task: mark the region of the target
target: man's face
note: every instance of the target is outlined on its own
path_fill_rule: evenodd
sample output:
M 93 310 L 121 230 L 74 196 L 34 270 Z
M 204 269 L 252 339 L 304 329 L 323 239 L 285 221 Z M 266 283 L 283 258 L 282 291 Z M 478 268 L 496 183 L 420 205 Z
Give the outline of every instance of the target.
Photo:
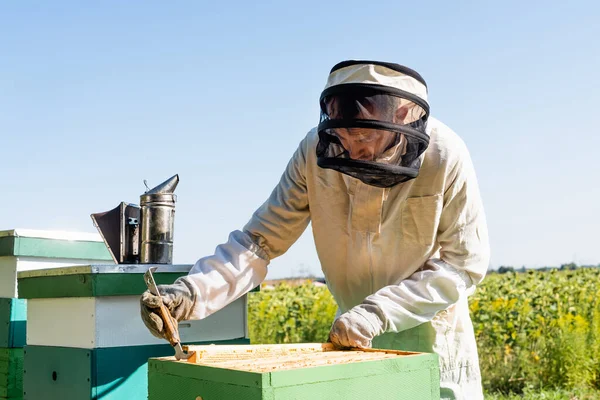
M 394 142 L 396 138 L 396 134 L 392 132 L 379 129 L 353 128 L 337 128 L 332 130 L 332 133 L 339 139 L 342 145 L 348 152 L 351 158 L 357 160 L 374 161 L 386 151 Z M 354 119 L 379 120 L 396 123 L 403 121 L 406 114 L 406 110 L 399 106 L 392 116 L 391 121 L 389 116 L 383 116 L 376 107 L 371 107 L 367 104 L 360 104 L 358 107 L 358 113 Z M 342 115 L 334 98 L 326 103 L 327 113 L 331 119 L 341 119 Z
M 377 159 L 384 151 L 388 149 L 395 139 L 395 135 L 391 132 L 372 129 L 354 128 L 336 128 L 335 135 L 340 141 L 342 145 L 348 152 L 351 158 L 356 160 L 373 161 Z

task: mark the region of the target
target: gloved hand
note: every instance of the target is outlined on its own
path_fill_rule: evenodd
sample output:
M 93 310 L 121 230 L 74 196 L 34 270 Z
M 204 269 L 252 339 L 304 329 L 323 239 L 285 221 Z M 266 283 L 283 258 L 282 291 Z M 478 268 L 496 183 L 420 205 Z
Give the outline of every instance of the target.
M 156 285 L 160 293 L 164 304 L 177 322 L 189 319 L 195 303 L 195 296 L 185 280 L 182 280 L 170 285 Z M 160 338 L 165 338 L 165 333 L 163 329 L 163 321 L 160 315 L 159 309 L 160 305 L 158 296 L 153 295 L 150 291 L 145 291 L 140 298 L 141 313 L 141 317 L 145 325 L 154 336 Z
M 336 319 L 331 329 L 329 337 L 329 341 L 339 348 L 370 348 L 372 345 L 372 339 L 384 332 L 384 318 L 379 308 L 373 305 L 362 304 L 353 308 Z

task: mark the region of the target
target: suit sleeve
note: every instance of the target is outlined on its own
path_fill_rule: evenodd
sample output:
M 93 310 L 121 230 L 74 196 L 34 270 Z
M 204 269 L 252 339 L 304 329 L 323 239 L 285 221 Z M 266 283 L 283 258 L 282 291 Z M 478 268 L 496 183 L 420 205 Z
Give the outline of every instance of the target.
M 228 241 L 217 246 L 214 254 L 200 259 L 195 264 L 188 275 L 179 279 L 185 280 L 192 289 L 196 299 L 190 319 L 202 319 L 223 308 L 260 284 L 265 278 L 270 261 L 286 252 L 305 230 L 310 220 L 305 170 L 306 164 L 306 138 L 301 143 L 289 162 L 277 185 L 269 197 L 255 212 L 250 220 L 242 230 L 236 230 L 229 235 Z
M 440 246 L 440 257 L 428 260 L 425 265 L 408 278 L 396 285 L 386 286 L 367 298 L 357 310 L 368 318 L 374 318 L 373 312 L 383 322 L 380 334 L 386 332 L 401 332 L 433 319 L 437 313 L 448 308 L 473 291 L 476 285 L 482 281 L 487 271 L 490 255 L 486 220 L 475 172 L 470 156 L 465 146 L 460 156 L 448 173 L 448 183 L 443 196 L 443 205 L 437 235 L 437 240 Z

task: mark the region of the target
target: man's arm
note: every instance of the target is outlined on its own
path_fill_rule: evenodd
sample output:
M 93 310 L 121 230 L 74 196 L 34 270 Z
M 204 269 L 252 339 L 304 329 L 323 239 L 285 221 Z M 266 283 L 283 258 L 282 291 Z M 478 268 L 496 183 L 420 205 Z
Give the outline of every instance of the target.
M 309 223 L 310 217 L 305 175 L 307 138 L 305 138 L 295 152 L 288 164 L 279 182 L 268 199 L 253 215 L 242 231 L 236 230 L 229 235 L 228 241 L 217 246 L 214 254 L 200 259 L 195 264 L 187 276 L 179 278 L 173 285 L 159 285 L 163 300 L 170 312 L 178 321 L 203 319 L 234 301 L 261 283 L 267 274 L 267 267 L 272 259 L 285 253 L 304 231 Z M 156 297 L 147 292 L 141 297 L 141 309 L 142 319 L 152 334 L 162 338 L 162 321 L 156 312 L 158 304 Z
M 337 324 L 332 331 L 333 341 L 343 345 L 356 345 L 369 346 L 372 337 L 387 332 L 398 332 L 409 329 L 433 319 L 437 313 L 454 304 L 484 278 L 489 264 L 489 246 L 486 220 L 475 173 L 469 153 L 464 146 L 459 158 L 448 175 L 449 179 L 444 195 L 444 202 L 437 237 L 440 247 L 440 258 L 428 260 L 423 267 L 399 284 L 386 286 L 367 298 L 359 305 L 350 310 Z M 354 325 L 356 332 L 343 333 L 349 325 Z
M 197 297 L 191 314 L 188 319 L 201 319 L 217 311 L 259 285 L 266 278 L 267 266 L 271 260 L 285 253 L 304 231 L 308 225 L 310 217 L 305 175 L 305 163 L 306 139 L 300 145 L 289 162 L 279 182 L 268 199 L 255 212 L 242 231 L 236 231 L 231 234 L 227 243 L 219 245 L 213 255 L 198 260 L 188 275 L 180 279 L 188 283 Z

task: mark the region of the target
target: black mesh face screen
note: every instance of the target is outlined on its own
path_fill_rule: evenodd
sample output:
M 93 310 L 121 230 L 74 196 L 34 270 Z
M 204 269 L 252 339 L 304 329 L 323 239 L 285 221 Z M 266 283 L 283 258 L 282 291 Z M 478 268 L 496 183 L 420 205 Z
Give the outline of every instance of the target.
M 356 178 L 367 184 L 379 187 L 390 187 L 417 177 L 420 166 L 420 156 L 428 146 L 429 138 L 425 131 L 429 110 L 427 103 L 417 97 L 398 90 L 383 89 L 374 85 L 348 84 L 328 88 L 321 96 L 321 117 L 318 129 L 319 141 L 317 148 L 318 166 L 333 169 Z

